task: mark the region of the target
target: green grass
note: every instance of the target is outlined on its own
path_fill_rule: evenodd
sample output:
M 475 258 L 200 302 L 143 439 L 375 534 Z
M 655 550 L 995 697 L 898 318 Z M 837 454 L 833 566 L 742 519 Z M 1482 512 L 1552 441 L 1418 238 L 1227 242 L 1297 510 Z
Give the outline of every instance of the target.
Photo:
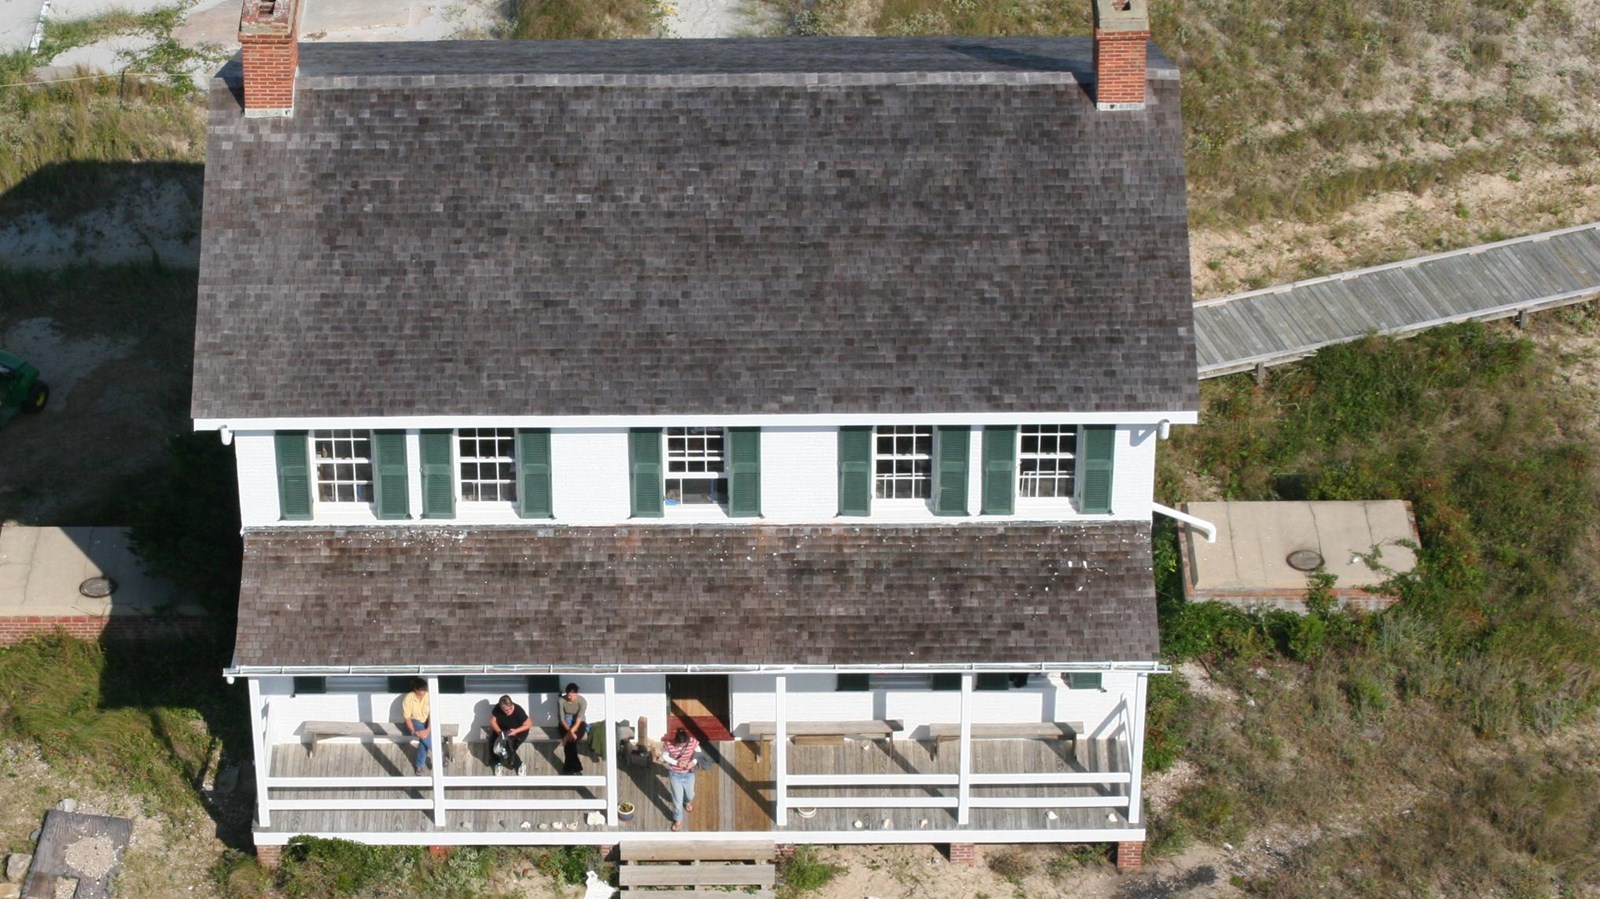
M 786 899 L 795 899 L 823 888 L 846 870 L 844 866 L 823 862 L 814 846 L 805 845 L 796 847 L 794 853 L 779 864 L 780 895 Z
M 1251 614 L 1215 604 L 1186 604 L 1175 576 L 1175 537 L 1163 529 L 1156 545 L 1163 650 L 1172 660 L 1199 659 L 1236 700 L 1152 694 L 1150 733 L 1199 767 L 1203 776 L 1170 813 L 1152 820 L 1152 850 L 1165 852 L 1194 838 L 1237 841 L 1257 828 L 1340 820 L 1342 835 L 1315 839 L 1283 869 L 1249 883 L 1249 892 L 1271 896 L 1437 894 L 1553 895 L 1550 884 L 1600 886 L 1592 855 L 1600 782 L 1572 744 L 1572 724 L 1591 720 L 1600 698 L 1600 634 L 1592 552 L 1600 495 L 1590 445 L 1594 398 L 1586 389 L 1565 384 L 1557 355 L 1511 333 L 1464 324 L 1398 342 L 1376 338 L 1332 350 L 1274 373 L 1264 388 L 1243 376 L 1203 384 L 1201 426 L 1175 436 L 1160 462 L 1160 501 L 1185 501 L 1181 483 L 1209 483 L 1208 493 L 1235 500 L 1400 498 L 1412 501 L 1421 535 L 1418 569 L 1390 582 L 1401 603 L 1379 615 L 1345 612 L 1319 601 L 1311 615 Z
M 182 822 L 197 820 L 206 812 L 195 789 L 220 751 L 226 765 L 249 753 L 242 725 L 243 686 L 228 688 L 219 675 L 227 660 L 227 650 L 206 640 L 96 644 L 59 636 L 41 638 L 0 650 L 0 741 L 30 744 L 56 770 L 74 772 L 110 792 L 138 796 L 150 808 Z

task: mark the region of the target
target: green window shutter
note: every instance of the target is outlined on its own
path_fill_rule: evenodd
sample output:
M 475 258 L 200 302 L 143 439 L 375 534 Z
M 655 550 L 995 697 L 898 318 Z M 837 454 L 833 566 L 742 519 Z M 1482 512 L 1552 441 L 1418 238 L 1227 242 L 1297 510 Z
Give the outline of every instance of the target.
M 322 676 L 294 676 L 293 681 L 292 692 L 296 695 L 318 695 L 327 693 L 327 678 Z
M 548 429 L 517 430 L 516 444 L 517 464 L 519 474 L 518 493 L 518 515 L 523 518 L 553 518 L 550 433 Z
M 863 673 L 841 673 L 836 676 L 836 692 L 864 692 L 870 690 L 870 675 Z
M 961 673 L 936 673 L 931 676 L 931 689 L 937 691 L 957 691 L 961 689 Z
M 461 695 L 467 693 L 466 676 L 455 675 L 457 676 L 439 676 L 439 691 L 441 695 Z
M 374 467 L 377 517 L 381 519 L 407 519 L 410 513 L 406 455 L 406 434 L 402 431 L 375 431 L 372 436 L 372 447 Z
M 422 431 L 420 437 L 423 496 L 423 518 L 434 519 L 454 518 L 455 491 L 452 469 L 452 453 L 453 431 Z
M 976 674 L 974 689 L 982 691 L 1002 691 L 1007 690 L 1012 686 L 1010 674 L 1003 672 L 999 673 L 988 672 Z
M 392 693 L 403 694 L 411 691 L 412 687 L 411 682 L 414 675 L 391 675 L 386 678 L 386 691 Z
M 554 675 L 529 675 L 527 679 L 527 690 L 531 695 L 548 694 L 560 694 L 562 685 L 558 676 Z
M 968 514 L 967 496 L 970 437 L 970 427 L 939 427 L 935 429 L 935 448 L 937 463 L 933 488 L 935 498 L 934 511 L 936 515 L 955 516 L 964 516 Z
M 869 427 L 842 427 L 838 433 L 839 495 L 839 516 L 870 516 L 873 482 L 873 429 Z
M 982 515 L 1007 515 L 1014 514 L 1016 486 L 1017 428 L 1013 426 L 987 427 L 983 430 Z
M 1080 511 L 1086 514 L 1103 514 L 1111 512 L 1111 506 L 1116 430 L 1115 426 L 1085 426 L 1080 431 Z
M 637 518 L 662 518 L 664 504 L 662 470 L 662 431 L 658 429 L 632 429 L 629 434 L 630 442 L 630 478 L 631 516 Z
M 308 433 L 303 431 L 291 432 L 277 432 L 274 436 L 278 481 L 280 509 L 280 520 L 307 520 L 311 519 L 311 484 L 308 457 Z
M 729 515 L 736 517 L 760 517 L 760 430 L 756 428 L 731 428 L 728 433 L 728 479 Z

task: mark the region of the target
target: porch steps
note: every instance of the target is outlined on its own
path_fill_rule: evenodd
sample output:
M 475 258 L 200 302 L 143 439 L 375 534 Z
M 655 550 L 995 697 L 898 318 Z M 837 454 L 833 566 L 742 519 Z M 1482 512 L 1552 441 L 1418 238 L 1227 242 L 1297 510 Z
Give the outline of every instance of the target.
M 691 841 L 664 843 L 642 842 L 623 842 L 619 847 L 621 862 L 619 877 L 623 896 L 638 899 L 657 897 L 664 899 L 729 899 L 733 897 L 755 897 L 759 899 L 774 899 L 776 846 L 772 841 Z

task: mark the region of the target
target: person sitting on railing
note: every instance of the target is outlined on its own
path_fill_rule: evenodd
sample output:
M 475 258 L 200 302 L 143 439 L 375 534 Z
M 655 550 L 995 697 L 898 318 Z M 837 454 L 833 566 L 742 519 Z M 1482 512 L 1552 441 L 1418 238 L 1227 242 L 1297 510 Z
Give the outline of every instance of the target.
M 491 712 L 490 727 L 496 735 L 491 763 L 495 776 L 500 776 L 502 767 L 508 769 L 514 774 L 522 774 L 523 764 L 518 753 L 519 748 L 529 735 L 532 725 L 528 713 L 508 695 L 502 695 Z
M 419 677 L 411 681 L 411 690 L 404 698 L 402 706 L 405 729 L 419 740 L 419 745 L 415 766 L 415 775 L 426 776 L 428 769 L 429 745 L 428 739 L 431 734 L 431 715 L 427 681 Z
M 568 683 L 562 696 L 557 698 L 557 715 L 561 730 L 564 761 L 561 773 L 565 775 L 581 775 L 583 771 L 578 755 L 581 742 L 588 730 L 587 718 L 587 699 L 579 695 L 579 686 L 575 683 Z

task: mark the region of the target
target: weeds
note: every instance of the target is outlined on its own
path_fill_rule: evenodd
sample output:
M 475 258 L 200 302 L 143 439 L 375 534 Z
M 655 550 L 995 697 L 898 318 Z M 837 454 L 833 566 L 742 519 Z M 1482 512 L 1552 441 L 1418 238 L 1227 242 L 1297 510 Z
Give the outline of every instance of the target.
M 664 36 L 667 6 L 658 0 L 517 0 L 508 36 L 514 39 L 603 39 L 657 37 Z
M 1034 873 L 1036 865 L 1029 853 L 1020 847 L 1008 846 L 986 854 L 986 863 L 990 871 L 1014 885 L 1018 885 L 1025 879 Z
M 1251 885 L 1252 891 L 1274 895 L 1388 895 L 1411 892 L 1545 894 L 1550 883 L 1596 884 L 1596 864 L 1564 841 L 1593 837 L 1600 781 L 1573 774 L 1570 755 L 1537 753 L 1509 775 L 1495 767 L 1528 754 L 1509 743 L 1556 732 L 1600 705 L 1600 620 L 1595 614 L 1591 548 L 1600 496 L 1588 441 L 1593 401 L 1581 388 L 1562 387 L 1552 357 L 1515 335 L 1475 324 L 1436 330 L 1408 341 L 1376 339 L 1327 351 L 1275 374 L 1265 388 L 1240 377 L 1204 385 L 1201 427 L 1175 438 L 1163 466 L 1192 467 L 1234 500 L 1403 498 L 1412 501 L 1421 535 L 1417 567 L 1387 584 L 1401 602 L 1383 614 L 1363 615 L 1334 608 L 1327 578 L 1310 578 L 1305 617 L 1182 601 L 1173 532 L 1158 529 L 1156 554 L 1163 651 L 1173 659 L 1198 658 L 1237 701 L 1152 693 L 1150 733 L 1176 741 L 1204 775 L 1170 812 L 1151 822 L 1151 852 L 1170 851 L 1194 837 L 1236 841 L 1255 825 L 1356 820 L 1359 834 L 1317 841 L 1280 874 Z M 1432 839 L 1460 854 L 1458 871 L 1410 851 Z M 1393 796 L 1415 796 L 1404 816 L 1384 801 Z M 1184 482 L 1170 472 L 1157 480 L 1168 491 Z
M 781 895 L 788 899 L 821 889 L 845 871 L 845 866 L 823 862 L 814 847 L 807 845 L 797 846 L 792 856 L 780 863 L 779 876 L 782 887 Z
M 538 857 L 536 865 L 539 870 L 554 879 L 556 883 L 571 885 L 583 884 L 589 871 L 601 872 L 606 868 L 597 846 L 565 846 L 547 852 Z

